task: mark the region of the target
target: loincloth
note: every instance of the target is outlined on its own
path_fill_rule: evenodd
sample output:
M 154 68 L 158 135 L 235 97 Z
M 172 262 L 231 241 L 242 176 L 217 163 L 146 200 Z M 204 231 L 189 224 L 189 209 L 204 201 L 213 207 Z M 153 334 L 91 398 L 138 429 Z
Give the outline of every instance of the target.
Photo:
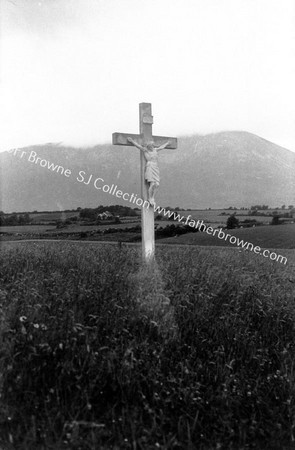
M 154 182 L 159 184 L 160 182 L 160 177 L 159 168 L 157 164 L 150 161 L 148 161 L 146 165 L 145 176 L 145 178 L 147 182 Z

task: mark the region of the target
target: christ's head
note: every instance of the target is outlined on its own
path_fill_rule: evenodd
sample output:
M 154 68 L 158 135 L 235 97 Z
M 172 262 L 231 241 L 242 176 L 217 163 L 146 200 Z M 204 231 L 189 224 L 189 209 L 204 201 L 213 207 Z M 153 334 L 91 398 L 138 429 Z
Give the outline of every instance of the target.
M 146 147 L 148 151 L 153 151 L 154 149 L 154 143 L 155 142 L 152 141 L 148 142 L 148 143 Z

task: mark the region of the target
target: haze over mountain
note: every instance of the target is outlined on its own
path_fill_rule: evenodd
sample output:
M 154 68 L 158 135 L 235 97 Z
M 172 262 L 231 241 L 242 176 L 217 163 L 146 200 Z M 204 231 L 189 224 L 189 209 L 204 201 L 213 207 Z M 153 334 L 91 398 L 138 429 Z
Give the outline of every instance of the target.
M 295 153 L 248 132 L 228 131 L 203 136 L 199 135 L 179 137 L 177 150 L 166 150 L 160 153 L 159 160 L 161 179 L 160 189 L 156 198 L 158 205 L 188 207 L 194 209 L 250 206 L 254 204 L 266 204 L 272 206 L 295 204 Z M 93 183 L 96 178 L 102 178 L 105 182 L 99 181 L 98 186 L 115 184 L 121 191 L 140 196 L 139 150 L 131 147 L 113 146 L 109 144 L 83 149 L 71 148 L 53 144 L 25 147 L 22 159 L 20 150 L 15 156 L 11 153 L 0 153 L 1 183 L 0 211 L 8 212 L 16 211 L 51 210 L 61 210 L 82 207 L 95 207 L 101 204 L 123 204 L 133 207 L 137 206 L 95 188 Z M 44 160 L 71 170 L 71 174 L 67 176 L 48 169 L 28 160 L 31 151 Z M 80 182 L 79 171 L 83 171 L 84 183 Z M 86 184 L 92 174 L 90 184 Z

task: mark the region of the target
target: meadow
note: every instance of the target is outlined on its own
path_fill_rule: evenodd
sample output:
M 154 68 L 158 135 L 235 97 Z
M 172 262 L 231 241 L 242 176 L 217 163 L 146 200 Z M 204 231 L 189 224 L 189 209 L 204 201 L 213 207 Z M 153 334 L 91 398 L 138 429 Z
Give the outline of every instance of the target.
M 242 239 L 246 242 L 251 243 L 255 246 L 259 246 L 263 248 L 274 249 L 295 249 L 295 224 L 283 224 L 285 225 L 267 226 L 223 230 L 224 232 Z M 215 246 L 236 247 L 226 240 L 217 238 L 217 234 L 214 236 L 204 233 L 188 233 L 177 237 L 177 244 L 208 246 Z M 176 242 L 174 237 L 160 240 L 166 244 L 175 244 Z
M 272 217 L 257 214 L 256 216 L 249 215 L 247 210 L 242 210 L 215 209 L 214 209 L 208 209 L 204 210 L 185 210 L 179 211 L 179 214 L 185 216 L 191 215 L 194 220 L 202 220 L 206 223 L 211 226 L 216 226 L 220 225 L 225 226 L 226 222 L 230 214 L 235 214 L 237 218 L 241 221 L 255 219 L 263 224 L 267 224 L 271 222 Z M 275 210 L 268 209 L 270 210 L 261 211 L 261 213 L 272 214 Z M 282 210 L 278 210 L 277 212 L 282 212 Z
M 52 235 L 61 233 L 65 234 L 89 231 L 97 231 L 102 230 L 108 228 L 131 228 L 141 222 L 137 222 L 117 224 L 112 224 L 88 225 L 78 224 L 80 225 L 72 224 L 64 228 L 58 229 L 53 225 L 38 225 L 8 226 L 4 226 L 0 227 L 0 232 L 15 234 L 13 233 L 26 234 L 33 234 Z
M 254 216 L 248 215 L 246 210 L 211 209 L 207 209 L 205 210 L 180 210 L 176 212 L 185 217 L 191 215 L 196 220 L 202 220 L 210 225 L 225 225 L 229 215 L 235 213 L 239 220 L 255 219 L 267 225 L 272 219 L 271 217 L 258 215 Z M 75 211 L 49 212 L 47 213 L 41 212 L 29 213 L 33 223 L 50 222 L 60 220 L 65 220 L 71 217 L 79 217 L 79 213 Z M 268 210 L 261 211 L 261 213 L 272 214 L 273 212 L 282 213 L 287 212 L 283 210 L 274 210 L 270 209 Z M 172 208 L 167 208 L 171 211 L 175 210 Z M 137 211 L 137 212 L 140 217 L 140 211 Z M 163 220 L 163 222 L 168 223 L 168 221 Z
M 33 223 L 36 222 L 38 223 L 43 222 L 50 222 L 60 220 L 65 220 L 71 217 L 79 217 L 79 212 L 75 211 L 57 211 L 53 212 L 37 212 L 29 213 L 30 217 L 31 218 Z
M 157 264 L 142 265 L 138 248 L 63 242 L 7 242 L 1 244 L 0 297 L 0 339 L 1 343 L 0 372 L 1 403 L 0 408 L 0 447 L 7 449 L 209 449 L 291 449 L 294 439 L 295 385 L 294 372 L 295 338 L 294 330 L 295 252 L 287 249 L 288 263 L 286 267 L 253 254 L 225 248 L 207 248 L 162 246 L 157 249 Z
M 0 241 L 42 239 L 106 241 L 111 242 L 137 242 L 141 240 L 140 230 L 136 229 L 140 224 L 140 216 L 132 216 L 120 217 L 120 224 L 108 221 L 99 223 L 79 219 L 79 211 L 59 212 L 40 212 L 30 213 L 31 224 L 21 225 L 1 225 L 0 230 Z M 197 222 L 203 220 L 207 226 L 226 228 L 226 222 L 230 214 L 235 213 L 241 222 L 247 219 L 253 220 L 254 217 L 264 227 L 242 228 L 231 233 L 246 241 L 264 248 L 295 248 L 295 227 L 293 223 L 268 227 L 272 217 L 258 215 L 249 217 L 246 210 L 208 210 L 182 210 L 174 213 L 184 218 L 191 217 Z M 230 243 L 203 233 L 190 233 L 180 236 L 183 230 L 167 230 L 172 226 L 180 227 L 178 220 L 167 220 L 164 218 L 155 220 L 156 234 L 156 239 L 164 239 L 167 244 L 175 244 L 174 237 L 181 237 L 176 241 L 180 244 L 214 246 L 230 246 Z M 259 214 L 271 214 L 274 210 L 260 211 Z M 141 211 L 136 211 L 139 215 Z M 281 213 L 285 211 L 275 211 Z M 166 227 L 166 231 L 162 231 Z
M 18 234 L 16 235 L 23 234 L 29 234 L 33 235 L 40 234 L 45 234 L 49 231 L 51 232 L 57 229 L 55 225 L 16 225 L 14 226 L 1 226 L 0 229 L 0 233 L 8 233 L 9 235 Z

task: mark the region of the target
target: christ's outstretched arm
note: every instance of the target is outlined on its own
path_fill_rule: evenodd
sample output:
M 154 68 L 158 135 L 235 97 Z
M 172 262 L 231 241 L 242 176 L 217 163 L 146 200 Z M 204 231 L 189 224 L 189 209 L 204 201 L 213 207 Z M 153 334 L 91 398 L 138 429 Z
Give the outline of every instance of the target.
M 127 141 L 131 143 L 142 151 L 145 152 L 147 151 L 147 149 L 139 144 L 134 140 L 132 138 L 128 138 Z
M 167 141 L 166 143 L 156 148 L 157 151 L 164 150 L 170 143 L 170 141 Z

